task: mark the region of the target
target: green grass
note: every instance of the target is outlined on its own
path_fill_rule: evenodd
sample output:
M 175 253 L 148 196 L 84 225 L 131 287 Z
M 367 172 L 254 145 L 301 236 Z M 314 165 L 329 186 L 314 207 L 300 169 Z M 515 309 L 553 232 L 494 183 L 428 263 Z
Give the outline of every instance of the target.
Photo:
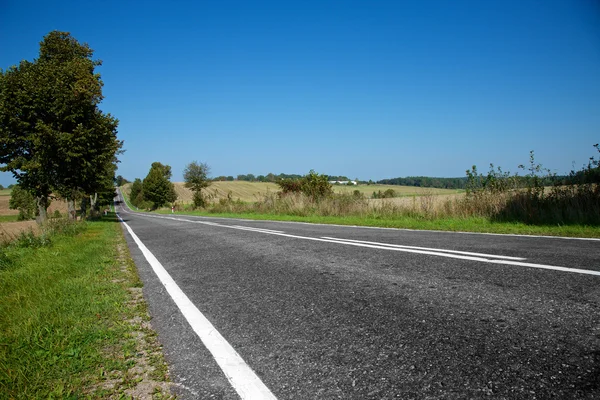
M 0 215 L 0 223 L 5 222 L 14 222 L 18 221 L 18 215 Z
M 131 337 L 132 325 L 125 322 L 136 316 L 146 316 L 144 306 L 132 306 L 129 288 L 141 286 L 132 261 L 119 256 L 117 245 L 126 250 L 123 235 L 113 213 L 100 221 L 87 223 L 85 231 L 75 236 L 51 236 L 51 244 L 43 247 L 22 247 L 16 244 L 0 249 L 0 399 L 119 397 L 132 382 L 127 381 L 127 370 L 136 364 L 136 341 Z M 103 388 L 101 383 L 116 379 L 117 383 L 110 389 Z
M 10 196 L 12 191 L 12 189 L 1 189 L 0 192 L 0 196 Z
M 304 216 L 246 213 L 215 213 L 203 211 L 185 211 L 178 214 L 232 218 L 242 218 L 256 220 L 290 221 L 312 223 L 393 228 L 405 229 L 489 233 L 534 235 L 555 236 L 600 238 L 600 227 L 572 225 L 562 226 L 549 226 L 529 225 L 521 223 L 493 222 L 481 217 L 432 219 L 426 219 L 418 217 L 410 217 L 406 216 L 391 218 L 360 217 L 350 216 L 345 217 L 329 216 Z M 158 213 L 165 214 L 170 214 L 170 210 L 159 210 Z

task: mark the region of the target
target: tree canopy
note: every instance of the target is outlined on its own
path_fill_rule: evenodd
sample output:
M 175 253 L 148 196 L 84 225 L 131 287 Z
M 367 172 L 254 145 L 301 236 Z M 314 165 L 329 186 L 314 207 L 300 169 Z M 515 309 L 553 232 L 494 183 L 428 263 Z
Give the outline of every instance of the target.
M 212 182 L 208 177 L 211 168 L 205 163 L 198 163 L 197 161 L 193 161 L 185 167 L 184 172 L 185 187 L 190 189 L 193 193 L 193 201 L 195 207 L 201 207 L 205 206 L 206 202 L 202 193 L 202 190 L 208 187 Z
M 171 167 L 168 165 L 164 165 L 159 162 L 153 162 L 148 174 L 142 183 L 142 190 L 144 199 L 152 203 L 152 208 L 156 209 L 168 203 L 173 202 L 177 199 L 177 195 L 175 191 L 174 186 L 170 181 L 171 175 Z
M 94 69 L 102 63 L 92 59 L 93 51 L 87 44 L 81 44 L 67 32 L 53 31 L 44 37 L 40 45 L 39 57 L 32 62 L 26 61 L 0 72 L 0 170 L 12 172 L 20 187 L 36 197 L 40 215 L 45 220 L 50 193 L 54 193 L 72 201 L 78 196 L 113 190 L 117 157 L 124 143 L 117 139 L 118 120 L 108 114 L 103 113 L 98 107 L 103 98 L 102 93 L 103 83 Z

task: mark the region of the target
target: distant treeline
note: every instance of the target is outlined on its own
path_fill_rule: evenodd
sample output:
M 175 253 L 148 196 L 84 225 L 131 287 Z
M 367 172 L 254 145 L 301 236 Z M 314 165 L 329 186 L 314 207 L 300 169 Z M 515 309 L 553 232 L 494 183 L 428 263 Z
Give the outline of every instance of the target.
M 400 177 L 380 180 L 376 182 L 354 179 L 360 184 L 378 184 L 408 186 L 427 188 L 456 189 L 467 189 L 468 177 L 458 177 L 450 178 L 417 176 L 415 177 Z M 218 176 L 212 179 L 214 181 L 235 181 L 260 182 L 271 182 L 275 183 L 281 180 L 287 179 L 292 180 L 299 180 L 303 176 L 296 174 L 287 174 L 281 173 L 277 175 L 270 173 L 266 175 L 243 174 L 235 176 Z M 571 181 L 573 177 L 582 172 L 577 172 L 571 177 L 565 176 L 549 175 L 540 177 L 544 185 L 549 186 L 559 183 L 566 184 Z M 525 176 L 515 176 L 512 176 L 518 187 L 525 187 L 527 183 Z M 343 176 L 325 175 L 329 181 L 350 181 L 349 177 Z
M 385 179 L 376 182 L 382 184 L 408 186 L 431 188 L 456 189 L 466 189 L 468 184 L 468 177 L 458 178 L 415 177 L 406 177 L 402 178 Z M 566 176 L 553 175 L 539 176 L 540 182 L 545 186 L 551 186 L 557 184 L 568 184 L 578 180 L 572 178 L 576 178 L 583 173 L 580 170 L 570 177 Z M 512 176 L 517 187 L 527 187 L 527 176 Z M 476 179 L 483 180 L 483 175 Z
M 407 177 L 401 178 L 401 177 L 377 181 L 378 184 L 409 186 L 433 188 L 456 189 L 466 189 L 467 179 L 466 177 L 458 178 L 442 178 L 418 176 L 420 177 Z
M 302 175 L 294 174 L 287 174 L 281 173 L 277 175 L 270 173 L 266 175 L 243 174 L 235 176 L 220 176 L 213 178 L 213 181 L 232 181 L 239 180 L 237 181 L 260 182 L 272 182 L 274 183 L 284 179 L 298 180 L 302 178 Z M 328 176 L 327 174 L 328 180 L 345 181 L 349 180 L 346 176 Z

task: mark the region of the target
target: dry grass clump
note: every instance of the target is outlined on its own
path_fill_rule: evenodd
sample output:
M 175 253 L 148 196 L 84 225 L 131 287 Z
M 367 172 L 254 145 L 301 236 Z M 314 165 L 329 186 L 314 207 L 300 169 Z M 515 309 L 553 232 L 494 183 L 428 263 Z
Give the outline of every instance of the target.
M 315 199 L 300 193 L 285 194 L 268 192 L 251 203 L 231 199 L 221 199 L 207 207 L 207 211 L 217 213 L 246 213 L 303 216 L 325 216 L 388 219 L 408 217 L 425 220 L 448 219 L 464 219 L 478 217 L 500 222 L 522 222 L 530 224 L 551 225 L 579 224 L 584 225 L 600 225 L 600 186 L 587 187 L 573 185 L 573 186 L 553 188 L 545 194 L 530 192 L 524 189 L 497 193 L 483 191 L 475 194 L 437 195 L 429 192 L 419 196 L 378 199 L 368 199 L 362 195 L 352 194 L 338 194 L 320 199 Z

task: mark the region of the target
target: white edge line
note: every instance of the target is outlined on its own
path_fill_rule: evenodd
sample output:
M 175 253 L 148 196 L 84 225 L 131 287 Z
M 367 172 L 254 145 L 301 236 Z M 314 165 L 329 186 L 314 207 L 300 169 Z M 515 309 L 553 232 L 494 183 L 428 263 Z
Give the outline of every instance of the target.
M 386 246 L 392 248 L 402 248 L 431 251 L 455 254 L 469 255 L 478 257 L 493 258 L 503 259 L 517 261 L 523 261 L 527 258 L 498 255 L 481 253 L 461 251 L 453 250 L 412 246 L 392 244 L 359 240 L 348 239 L 328 237 L 322 237 L 325 239 L 329 239 L 336 240 L 342 242 L 350 242 Z
M 500 264 L 521 266 L 533 268 L 546 269 L 559 271 L 576 273 L 589 275 L 600 276 L 600 271 L 564 267 L 547 265 L 530 263 L 519 262 L 515 261 L 493 260 L 489 260 L 486 262 Z
M 213 356 L 232 386 L 242 399 L 277 399 L 272 393 L 235 350 L 223 337 L 210 322 L 189 299 L 178 286 L 161 264 L 125 222 L 118 216 L 167 291 L 175 302 L 190 325 Z

